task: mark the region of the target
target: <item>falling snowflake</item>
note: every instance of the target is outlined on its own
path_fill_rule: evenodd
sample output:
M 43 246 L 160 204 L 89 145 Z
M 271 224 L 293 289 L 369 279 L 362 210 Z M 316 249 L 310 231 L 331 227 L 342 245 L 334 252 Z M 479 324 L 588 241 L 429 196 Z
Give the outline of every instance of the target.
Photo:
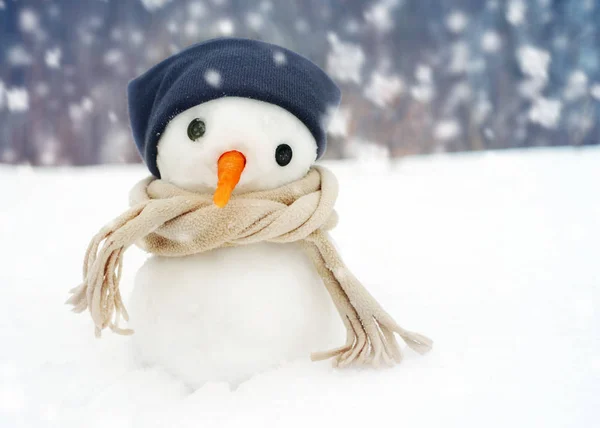
M 374 27 L 375 29 L 384 33 L 390 31 L 394 26 L 394 19 L 392 15 L 392 10 L 398 6 L 399 2 L 396 0 L 381 0 L 373 5 L 364 12 L 364 18 L 366 22 Z
M 404 82 L 397 76 L 387 75 L 377 72 L 373 72 L 369 82 L 364 91 L 365 97 L 378 106 L 382 108 L 389 106 L 397 99 L 404 89 Z
M 564 90 L 564 98 L 568 101 L 572 101 L 584 97 L 588 92 L 588 77 L 584 72 L 580 70 L 576 70 L 570 74 L 568 79 L 567 84 Z
M 511 25 L 517 26 L 523 23 L 525 18 L 527 7 L 523 0 L 510 0 L 507 6 L 506 14 L 506 18 Z
M 517 51 L 517 59 L 521 70 L 524 74 L 536 79 L 540 79 L 546 81 L 548 78 L 548 69 L 551 59 L 550 54 L 546 51 L 531 45 L 527 45 L 519 48 Z
M 279 66 L 284 65 L 287 63 L 287 58 L 285 54 L 281 51 L 276 51 L 273 55 L 273 59 L 275 63 L 275 64 Z
M 246 22 L 249 28 L 253 30 L 254 31 L 258 31 L 262 28 L 264 24 L 264 20 L 262 16 L 258 13 L 254 12 L 251 12 L 246 15 Z
M 590 89 L 590 93 L 595 99 L 600 100 L 600 84 L 594 84 Z
M 20 112 L 27 111 L 29 107 L 29 95 L 26 89 L 18 87 L 14 87 L 5 91 L 6 99 L 6 103 L 9 111 L 16 112 Z
M 55 69 L 60 68 L 60 65 L 62 53 L 60 47 L 55 47 L 57 48 L 51 49 L 46 51 L 45 56 L 45 61 L 46 65 L 50 68 L 54 68 Z
M 19 27 L 23 32 L 28 33 L 33 33 L 37 31 L 39 27 L 39 19 L 37 14 L 32 10 L 27 8 L 22 10 L 19 16 Z
M 217 22 L 216 27 L 218 32 L 222 35 L 228 36 L 233 34 L 235 29 L 234 22 L 230 19 L 222 19 Z
M 204 77 L 205 81 L 211 86 L 215 88 L 219 88 L 221 86 L 222 80 L 221 74 L 216 70 L 212 69 L 210 69 L 205 72 Z
M 146 9 L 151 12 L 154 12 L 162 8 L 168 4 L 171 0 L 140 0 Z
M 360 45 L 348 42 L 342 42 L 335 33 L 328 33 L 328 39 L 331 49 L 327 56 L 327 70 L 333 77 L 338 79 L 343 82 L 350 82 L 361 83 L 361 73 L 365 60 L 365 55 Z
M 442 141 L 448 141 L 453 139 L 459 136 L 461 132 L 461 128 L 459 123 L 454 120 L 445 120 L 439 122 L 436 126 L 434 130 L 434 135 L 437 140 Z
M 468 23 L 468 18 L 466 14 L 460 11 L 453 11 L 446 19 L 446 24 L 450 31 L 456 34 L 460 33 L 464 31 Z
M 415 77 L 419 82 L 428 84 L 432 82 L 432 68 L 426 65 L 420 64 L 416 67 L 415 73 Z
M 490 53 L 495 52 L 499 50 L 502 44 L 501 38 L 497 32 L 490 30 L 484 33 L 481 40 L 481 46 L 484 51 Z
M 10 48 L 7 53 L 7 62 L 14 66 L 24 66 L 33 64 L 33 59 L 31 55 L 26 51 L 24 47 L 20 45 L 17 45 Z
M 542 97 L 538 97 L 534 102 L 529 112 L 529 118 L 531 122 L 536 123 L 548 129 L 554 129 L 558 126 L 561 114 L 562 105 L 559 100 L 549 99 Z
M 328 117 L 324 118 L 324 122 L 327 126 L 327 131 L 330 135 L 344 137 L 348 136 L 348 132 L 351 116 L 351 112 L 349 108 L 341 108 L 337 109 L 333 108 L 329 110 Z

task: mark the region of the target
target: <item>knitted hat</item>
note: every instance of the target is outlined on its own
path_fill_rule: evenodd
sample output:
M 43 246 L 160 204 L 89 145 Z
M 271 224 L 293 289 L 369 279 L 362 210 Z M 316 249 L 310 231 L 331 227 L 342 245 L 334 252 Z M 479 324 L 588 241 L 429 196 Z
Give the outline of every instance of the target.
M 139 151 L 153 176 L 160 177 L 156 162 L 158 140 L 170 120 L 180 113 L 201 103 L 226 96 L 251 98 L 280 106 L 296 116 L 311 132 L 317 143 L 317 158 L 324 153 L 326 145 L 326 119 L 340 103 L 340 90 L 324 71 L 308 59 L 284 48 L 255 40 L 232 38 L 220 38 L 194 45 L 166 59 L 129 83 L 128 88 L 128 106 L 133 135 Z

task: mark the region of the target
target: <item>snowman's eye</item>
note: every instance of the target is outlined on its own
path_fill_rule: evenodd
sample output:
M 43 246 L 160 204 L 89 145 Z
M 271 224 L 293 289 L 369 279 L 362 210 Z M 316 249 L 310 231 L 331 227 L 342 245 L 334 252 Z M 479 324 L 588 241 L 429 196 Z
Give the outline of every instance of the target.
M 285 144 L 280 144 L 276 149 L 275 155 L 275 159 L 277 163 L 281 166 L 285 166 L 289 164 L 292 158 L 293 153 L 292 149 L 289 145 Z
M 187 133 L 190 140 L 194 141 L 203 136 L 206 130 L 206 125 L 201 119 L 197 118 L 192 120 L 188 126 Z

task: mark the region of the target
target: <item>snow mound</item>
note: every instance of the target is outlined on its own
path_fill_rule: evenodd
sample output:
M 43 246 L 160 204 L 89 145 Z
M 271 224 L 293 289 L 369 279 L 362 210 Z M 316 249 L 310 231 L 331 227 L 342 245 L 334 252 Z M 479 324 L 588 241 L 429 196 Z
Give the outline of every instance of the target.
M 339 225 L 333 234 L 349 266 L 401 325 L 423 332 L 435 339 L 434 350 L 424 358 L 407 351 L 403 365 L 384 370 L 333 370 L 327 362 L 313 364 L 306 359 L 285 363 L 234 388 L 222 383 L 208 384 L 194 391 L 158 368 L 135 366 L 130 353 L 130 338 L 107 334 L 96 340 L 89 316 L 74 316 L 63 303 L 69 289 L 80 282 L 82 256 L 90 236 L 126 207 L 128 187 L 147 173 L 140 167 L 105 167 L 78 169 L 43 169 L 0 167 L 0 179 L 6 184 L 0 215 L 0 235 L 3 249 L 0 273 L 0 427 L 90 427 L 335 426 L 480 427 L 531 426 L 593 426 L 600 418 L 600 285 L 600 192 L 599 148 L 519 151 L 414 158 L 365 166 L 359 162 L 329 164 L 340 178 Z M 146 256 L 133 248 L 126 255 L 123 283 L 125 297 L 130 293 L 134 275 Z M 370 226 L 366 224 L 376 207 L 376 217 Z

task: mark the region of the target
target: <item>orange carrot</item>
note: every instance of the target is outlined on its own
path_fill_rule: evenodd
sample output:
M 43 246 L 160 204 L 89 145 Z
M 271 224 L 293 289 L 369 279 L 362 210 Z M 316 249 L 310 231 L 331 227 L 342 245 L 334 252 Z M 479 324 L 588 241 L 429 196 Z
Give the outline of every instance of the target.
M 227 204 L 233 190 L 238 183 L 246 163 L 246 159 L 244 155 L 237 151 L 228 151 L 220 156 L 218 163 L 218 182 L 216 190 L 214 194 L 213 200 L 216 205 L 221 208 Z

